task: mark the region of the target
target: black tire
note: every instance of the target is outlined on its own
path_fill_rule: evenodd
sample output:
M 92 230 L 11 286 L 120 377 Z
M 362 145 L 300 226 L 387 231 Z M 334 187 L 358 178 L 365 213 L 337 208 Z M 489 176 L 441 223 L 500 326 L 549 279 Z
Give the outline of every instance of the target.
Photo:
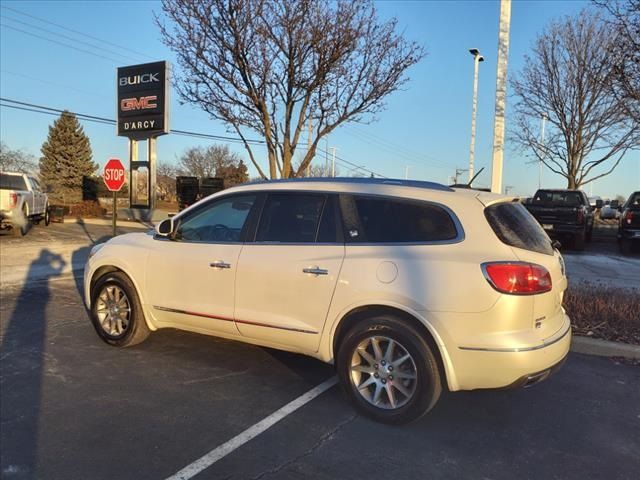
M 622 238 L 619 242 L 620 253 L 627 255 L 631 253 L 632 247 L 632 240 Z
M 589 244 L 592 240 L 593 228 L 593 225 L 586 233 L 585 239 Z
M 585 232 L 583 231 L 584 232 L 576 233 L 573 239 L 573 246 L 574 250 L 581 251 L 585 250 Z
M 28 232 L 30 225 L 30 220 L 28 216 L 28 212 L 27 208 L 23 205 L 22 212 L 22 221 L 23 219 L 22 225 L 18 227 L 19 226 L 13 225 L 12 228 L 12 234 L 16 237 L 21 237 L 25 236 Z
M 91 310 L 90 314 L 93 326 L 101 339 L 110 345 L 118 347 L 129 347 L 143 342 L 148 336 L 150 332 L 145 320 L 143 312 L 135 287 L 127 276 L 121 272 L 112 272 L 106 274 L 98 279 L 92 288 Z M 98 313 L 98 308 L 100 296 L 104 293 L 105 289 L 113 286 L 117 287 L 125 293 L 130 310 L 127 327 L 121 334 L 111 334 L 105 330 L 102 325 Z
M 50 206 L 47 204 L 45 208 L 45 211 L 43 219 L 44 219 L 44 224 L 45 226 L 49 226 L 50 222 Z
M 344 390 L 358 411 L 371 419 L 388 424 L 403 424 L 418 419 L 432 409 L 440 397 L 442 385 L 438 364 L 431 347 L 425 338 L 405 320 L 391 315 L 380 315 L 359 322 L 347 332 L 340 342 L 336 359 L 337 372 Z M 356 355 L 357 346 L 371 337 L 391 339 L 402 347 L 412 358 L 412 365 L 415 369 L 415 380 L 407 380 L 403 387 L 414 388 L 412 396 L 402 396 L 406 403 L 396 408 L 382 408 L 373 404 L 361 394 L 354 382 L 351 366 Z M 370 375 L 360 383 L 361 388 L 365 380 L 382 381 L 378 378 L 373 380 L 373 375 L 366 373 L 359 375 Z M 399 380 L 389 377 L 386 388 L 392 389 L 391 384 Z M 384 391 L 380 396 L 386 396 L 388 405 L 391 399 Z M 367 386 L 363 391 L 369 391 Z

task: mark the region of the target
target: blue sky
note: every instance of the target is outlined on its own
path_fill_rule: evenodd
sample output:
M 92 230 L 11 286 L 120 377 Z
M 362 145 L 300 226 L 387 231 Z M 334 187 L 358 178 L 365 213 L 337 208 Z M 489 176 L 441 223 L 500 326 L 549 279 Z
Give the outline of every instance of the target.
M 390 177 L 404 177 L 407 166 L 410 178 L 447 182 L 457 167 L 467 168 L 470 134 L 473 61 L 468 49 L 478 47 L 486 60 L 480 66 L 476 154 L 476 170 L 486 167 L 477 184 L 490 184 L 499 0 L 476 1 L 381 1 L 376 3 L 382 18 L 396 16 L 406 37 L 424 45 L 430 53 L 408 73 L 411 79 L 404 89 L 388 98 L 386 110 L 370 125 L 345 125 L 329 137 L 328 146 L 337 148 L 337 156 Z M 173 54 L 159 41 L 159 33 L 153 22 L 153 12 L 160 9 L 159 3 L 150 1 L 71 1 L 15 2 L 2 0 L 0 39 L 0 91 L 1 97 L 111 118 L 115 117 L 115 67 L 156 60 L 173 60 Z M 590 3 L 581 1 L 514 0 L 512 7 L 509 75 L 516 73 L 536 36 L 551 18 L 578 12 Z M 11 148 L 20 148 L 37 156 L 54 117 L 2 107 L 0 114 L 0 137 Z M 595 182 L 592 193 L 606 198 L 640 188 L 640 152 L 627 155 L 613 174 Z M 538 166 L 532 165 L 507 142 L 505 154 L 504 185 L 509 185 L 515 194 L 530 195 L 538 186 Z M 102 165 L 112 156 L 127 160 L 127 139 L 115 136 L 115 127 L 85 122 L 84 127 L 91 140 L 95 161 Z M 225 127 L 194 107 L 179 104 L 177 96 L 172 95 L 171 128 L 223 135 L 227 133 Z M 168 134 L 158 140 L 158 160 L 173 163 L 181 152 L 194 145 L 208 145 L 209 141 Z M 130 49 L 126 50 L 46 24 L 34 16 Z M 564 179 L 545 169 L 542 185 L 549 187 L 565 187 Z M 38 37 L 43 37 L 93 52 L 106 58 L 79 51 Z M 96 44 L 112 52 L 99 51 L 74 39 Z M 231 144 L 232 148 L 249 161 L 241 145 Z M 514 100 L 509 98 L 507 108 L 507 127 L 510 123 L 510 107 Z M 342 174 L 348 169 L 339 165 Z

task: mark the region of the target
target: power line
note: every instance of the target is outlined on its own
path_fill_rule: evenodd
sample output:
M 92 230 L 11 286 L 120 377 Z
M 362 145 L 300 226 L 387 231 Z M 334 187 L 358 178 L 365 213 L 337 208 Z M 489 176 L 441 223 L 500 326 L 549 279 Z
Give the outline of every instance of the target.
M 434 168 L 447 169 L 451 168 L 442 163 L 435 163 L 431 160 L 424 160 L 424 158 L 433 158 L 428 155 L 406 149 L 395 143 L 380 138 L 372 134 L 356 129 L 350 132 L 350 135 L 355 136 L 355 138 L 367 143 L 376 143 L 379 147 L 407 160 L 424 167 L 424 166 Z
M 21 73 L 19 73 L 7 70 L 0 70 L 0 73 L 3 73 L 24 78 L 41 83 L 65 89 L 79 93 L 92 96 L 93 98 L 98 97 L 108 99 L 106 98 L 112 99 L 112 96 L 101 95 L 87 90 L 83 90 L 60 83 L 53 82 Z
M 49 29 L 42 27 L 4 15 L 1 17 L 28 27 L 42 31 L 46 33 L 60 37 L 73 42 L 83 44 L 92 48 L 103 51 L 110 55 L 114 55 L 130 60 L 137 62 L 139 61 L 137 58 L 104 48 L 98 45 L 78 39 L 73 37 L 49 30 Z
M 68 48 L 84 53 L 91 55 L 116 63 L 120 63 L 120 61 L 91 51 L 75 47 L 75 46 L 39 35 L 4 23 L 0 23 L 0 26 L 8 28 L 22 33 L 31 36 L 60 45 L 64 47 Z
M 117 44 L 91 35 L 65 26 L 22 11 L 2 4 L 0 7 L 4 9 L 9 10 L 20 15 L 25 16 L 70 32 L 89 38 L 135 54 L 149 59 L 153 60 L 154 58 L 144 53 L 135 50 L 128 47 Z
M 0 107 L 5 107 L 14 109 L 57 116 L 66 111 L 59 109 L 0 97 L 1 102 Z M 242 138 L 208 134 L 183 130 L 172 129 L 170 132 L 178 135 L 198 138 L 232 142 L 237 143 L 243 143 Z M 102 124 L 115 125 L 117 120 L 67 110 L 67 112 L 72 114 L 82 120 Z M 388 177 L 356 164 L 336 155 L 336 160 L 343 164 L 376 176 L 384 178 Z M 263 145 L 267 142 L 263 140 L 256 140 L 248 139 L 247 143 L 255 145 Z M 326 152 L 320 148 L 317 149 L 321 154 Z

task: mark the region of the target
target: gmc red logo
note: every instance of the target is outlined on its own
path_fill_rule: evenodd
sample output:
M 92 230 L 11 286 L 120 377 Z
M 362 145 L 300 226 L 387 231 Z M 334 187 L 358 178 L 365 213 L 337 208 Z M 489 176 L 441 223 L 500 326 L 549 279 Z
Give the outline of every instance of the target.
M 140 110 L 157 108 L 156 100 L 158 96 L 154 95 L 152 96 L 148 96 L 137 98 L 130 98 L 122 99 L 120 105 L 121 112 L 122 111 Z

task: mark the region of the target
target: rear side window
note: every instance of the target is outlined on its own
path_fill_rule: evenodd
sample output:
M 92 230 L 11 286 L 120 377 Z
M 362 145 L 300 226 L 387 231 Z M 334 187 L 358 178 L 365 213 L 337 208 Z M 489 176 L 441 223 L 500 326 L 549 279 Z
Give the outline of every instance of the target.
M 14 175 L 0 174 L 0 189 L 15 190 L 22 190 L 20 191 L 28 190 L 23 176 L 19 175 Z
M 501 241 L 506 244 L 515 247 L 544 254 L 553 255 L 553 248 L 550 239 L 536 220 L 522 204 L 514 202 L 512 203 L 500 203 L 490 206 L 485 209 L 485 215 L 491 227 Z
M 256 236 L 256 242 L 309 243 L 315 243 L 320 220 L 327 195 L 284 193 L 268 195 L 261 217 Z
M 345 220 L 354 225 L 347 225 L 347 238 L 352 242 L 381 243 L 417 243 L 446 241 L 455 239 L 458 235 L 454 222 L 448 212 L 439 206 L 423 202 L 386 198 L 354 196 L 352 206 L 347 207 Z

